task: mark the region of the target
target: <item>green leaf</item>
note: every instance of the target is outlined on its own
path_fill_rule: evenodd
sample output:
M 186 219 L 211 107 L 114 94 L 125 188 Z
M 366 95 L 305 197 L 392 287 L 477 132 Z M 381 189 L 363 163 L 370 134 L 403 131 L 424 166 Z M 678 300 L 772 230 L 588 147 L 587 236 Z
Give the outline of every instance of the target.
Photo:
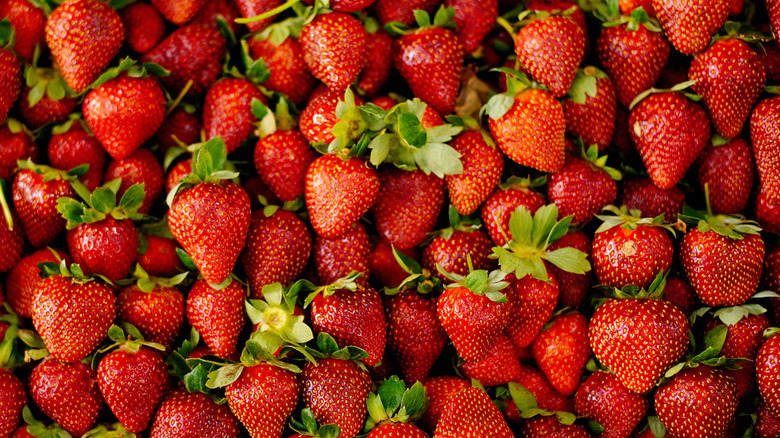
M 91 204 L 99 213 L 108 214 L 116 207 L 116 193 L 105 187 L 98 187 L 91 196 Z
M 654 437 L 659 438 L 664 438 L 666 435 L 666 429 L 660 419 L 656 416 L 648 416 L 647 419 L 649 427 Z
M 508 387 L 513 401 L 514 401 L 517 408 L 521 413 L 533 409 L 537 409 L 538 407 L 537 401 L 534 395 L 525 387 L 515 382 L 509 382 Z
M 206 384 L 207 387 L 212 389 L 216 388 L 225 387 L 234 382 L 240 377 L 245 367 L 240 364 L 229 364 L 231 365 L 226 365 L 216 370 L 209 373 L 209 378 Z
M 491 119 L 498 120 L 510 110 L 514 104 L 514 97 L 506 94 L 494 94 L 487 102 L 481 112 L 486 112 Z
M 444 124 L 427 129 L 428 142 L 433 143 L 448 143 L 452 138 L 464 130 L 462 129 L 464 128 L 455 126 L 448 124 Z
M 430 16 L 426 11 L 418 9 L 414 9 L 413 12 L 416 22 L 420 28 L 427 27 L 431 26 Z
M 169 76 L 171 72 L 160 65 L 155 63 L 145 63 L 141 65 L 146 71 L 155 76 L 160 77 L 165 77 Z
M 585 104 L 587 97 L 595 98 L 598 92 L 597 79 L 595 76 L 586 74 L 583 70 L 578 70 L 573 83 L 568 92 L 568 97 L 574 102 L 581 105 Z
M 544 246 L 545 248 L 562 237 L 567 234 L 573 216 L 570 215 L 559 221 L 554 225 L 547 238 Z
M 484 270 L 477 270 L 473 271 L 467 275 L 465 281 L 464 286 L 471 291 L 476 293 L 484 291 L 487 286 L 488 282 L 488 272 Z
M 587 255 L 581 251 L 574 248 L 565 247 L 549 252 L 543 253 L 541 257 L 545 260 L 553 264 L 559 268 L 565 271 L 577 274 L 583 274 L 591 270 L 591 266 L 587 259 Z
M 320 427 L 318 431 L 318 436 L 321 438 L 338 438 L 341 434 L 341 430 L 339 426 L 332 424 L 328 424 Z
M 114 342 L 119 343 L 124 343 L 127 339 L 123 330 L 118 325 L 114 324 L 109 328 L 108 333 L 108 337 Z
M 413 386 L 405 391 L 402 398 L 401 405 L 405 407 L 408 416 L 413 419 L 422 415 L 428 404 L 428 400 L 425 388 L 419 380 Z
M 704 340 L 705 346 L 714 349 L 716 355 L 720 352 L 725 342 L 728 332 L 728 325 L 717 325 L 706 333 Z
M 446 7 L 445 8 L 443 4 L 436 13 L 434 17 L 433 25 L 437 27 L 447 27 L 452 24 L 451 22 L 455 15 L 455 9 L 452 7 Z
M 256 98 L 252 98 L 251 103 L 251 111 L 257 120 L 262 120 L 270 111 L 266 105 L 263 102 Z
M 534 225 L 534 219 L 526 208 L 525 206 L 518 206 L 514 212 L 510 215 L 509 224 L 509 229 L 512 240 L 525 245 L 530 245 L 532 241 L 531 240 L 532 232 Z
M 538 209 L 534 215 L 532 229 L 532 245 L 538 248 L 541 244 L 549 236 L 550 232 L 557 222 L 558 210 L 555 204 L 548 204 Z
M 185 267 L 189 270 L 197 270 L 197 267 L 191 257 L 182 249 L 177 247 L 176 250 L 177 254 Z
M 442 179 L 446 175 L 462 174 L 463 170 L 463 166 L 460 160 L 461 154 L 456 150 L 448 145 L 440 143 L 427 143 L 423 148 L 411 150 L 416 165 L 427 174 L 432 173 Z
M 386 160 L 391 148 L 396 142 L 398 137 L 394 134 L 389 134 L 381 134 L 374 138 L 368 146 L 371 150 L 370 159 L 371 164 L 376 167 Z
M 405 383 L 401 379 L 396 376 L 391 376 L 382 383 L 377 392 L 377 393 L 381 400 L 386 412 L 391 415 L 398 410 L 401 405 L 406 387 Z
M 128 188 L 121 198 L 119 204 L 119 208 L 124 211 L 135 213 L 142 204 L 146 194 L 145 189 L 145 183 L 137 183 Z
M 402 113 L 398 119 L 398 132 L 401 138 L 412 147 L 420 148 L 426 145 L 428 138 L 426 130 L 422 126 L 420 120 L 414 114 L 408 113 Z

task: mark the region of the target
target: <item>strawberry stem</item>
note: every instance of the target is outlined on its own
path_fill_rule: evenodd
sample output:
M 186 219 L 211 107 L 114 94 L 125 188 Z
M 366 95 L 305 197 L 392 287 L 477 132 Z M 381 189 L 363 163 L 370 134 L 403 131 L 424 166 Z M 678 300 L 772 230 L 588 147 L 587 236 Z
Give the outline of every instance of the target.
M 9 205 L 6 198 L 5 191 L 5 183 L 0 186 L 0 205 L 2 208 L 3 215 L 9 230 L 13 230 L 14 226 L 13 219 Z
M 233 20 L 237 23 L 242 24 L 246 24 L 264 20 L 265 19 L 272 17 L 282 12 L 296 4 L 299 3 L 299 0 L 290 0 L 285 3 L 262 14 L 252 17 L 244 18 L 240 18 Z
M 193 80 L 189 79 L 183 88 L 177 96 L 171 103 L 167 109 L 166 108 L 165 116 L 167 116 L 177 107 L 189 90 L 193 84 Z
M 514 41 L 517 39 L 517 35 L 512 26 L 506 19 L 500 16 L 497 19 L 497 24 L 498 24 L 507 31 Z

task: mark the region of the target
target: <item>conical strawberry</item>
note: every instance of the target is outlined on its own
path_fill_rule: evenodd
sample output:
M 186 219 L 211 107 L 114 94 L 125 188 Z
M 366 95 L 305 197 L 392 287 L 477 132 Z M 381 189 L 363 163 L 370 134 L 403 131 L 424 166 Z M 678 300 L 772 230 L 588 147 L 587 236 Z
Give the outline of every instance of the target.
M 318 278 L 321 284 L 331 284 L 353 272 L 357 272 L 362 275 L 355 282 L 366 287 L 370 274 L 368 267 L 368 256 L 370 252 L 370 239 L 365 227 L 357 221 L 344 235 L 336 238 L 325 238 L 320 236 L 316 237 L 313 249 L 313 255 Z
M 343 91 L 353 82 L 365 64 L 366 59 L 365 54 L 368 42 L 368 35 L 362 24 L 355 17 L 338 11 L 319 15 L 303 27 L 299 40 L 305 63 L 314 76 L 322 81 L 330 88 L 335 91 Z
M 780 336 L 774 335 L 767 339 L 762 345 L 756 358 L 756 373 L 759 392 L 770 411 L 776 416 L 780 417 L 780 380 L 778 370 L 778 364 L 780 364 Z
M 604 150 L 611 142 L 615 127 L 617 100 L 615 88 L 611 79 L 602 71 L 592 66 L 588 66 L 578 71 L 565 99 L 562 103 L 566 122 L 566 132 L 575 137 L 581 137 L 585 145 L 597 144 L 600 151 Z
M 259 176 L 262 180 L 281 201 L 286 202 L 294 201 L 298 197 L 304 194 L 305 188 L 305 175 L 309 166 L 318 156 L 307 140 L 298 129 L 279 129 L 274 133 L 258 140 L 254 153 L 254 163 Z
M 445 406 L 433 437 L 438 438 L 453 438 L 467 436 L 488 436 L 497 438 L 512 437 L 513 435 L 500 412 L 482 389 L 472 387 L 464 390 L 450 397 Z
M 710 198 L 710 204 L 714 214 L 730 214 L 742 212 L 747 205 L 755 177 L 755 167 L 753 161 L 753 155 L 749 144 L 741 138 L 736 138 L 723 144 L 714 142 L 705 149 L 697 160 L 698 170 L 697 174 L 700 187 L 703 193 L 706 185 Z
M 203 106 L 203 126 L 206 132 L 206 138 L 220 137 L 224 140 L 228 154 L 236 150 L 247 137 L 253 133 L 254 129 L 253 123 L 256 119 L 252 112 L 253 102 L 256 100 L 267 105 L 267 99 L 257 86 L 249 78 L 229 77 L 218 81 L 211 86 L 206 94 Z
M 729 0 L 685 0 L 679 2 L 675 0 L 652 0 L 652 5 L 658 19 L 668 39 L 677 50 L 686 55 L 696 55 L 706 48 L 713 34 L 724 25 L 727 19 L 729 7 Z
M 761 190 L 765 197 L 767 202 L 771 204 L 780 204 L 780 166 L 776 158 L 780 147 L 780 138 L 775 134 L 780 128 L 780 96 L 760 101 L 753 111 L 750 118 L 750 134 L 756 166 L 760 180 Z
M 481 360 L 473 362 L 466 362 L 461 366 L 461 370 L 467 379 L 475 379 L 480 382 L 483 386 L 492 386 L 503 385 L 519 379 L 522 372 L 518 349 L 506 335 L 502 333 L 496 337 L 490 350 L 486 356 Z
M 216 436 L 228 438 L 236 438 L 240 436 L 240 430 L 238 422 L 228 406 L 217 404 L 211 396 L 197 392 L 190 393 L 184 387 L 172 392 L 165 398 L 156 412 L 149 434 L 149 438 L 198 438 L 202 436 Z
M 573 312 L 556 317 L 548 328 L 542 331 L 533 343 L 533 351 L 534 359 L 555 389 L 562 394 L 567 396 L 574 394 L 578 387 L 587 362 L 591 355 L 590 348 L 588 344 L 588 321 L 583 315 L 577 312 Z
M 452 139 L 451 146 L 461 154 L 461 161 L 463 165 L 463 173 L 445 176 L 450 201 L 461 215 L 469 215 L 473 213 L 486 201 L 500 181 L 504 166 L 504 160 L 500 150 L 485 140 L 487 133 L 478 131 L 466 131 Z
M 191 289 L 187 297 L 186 308 L 187 319 L 194 329 L 198 330 L 206 344 L 216 356 L 224 358 L 230 357 L 235 351 L 239 336 L 246 320 L 244 306 L 247 291 L 235 280 L 222 290 L 216 290 L 203 280 L 198 280 Z

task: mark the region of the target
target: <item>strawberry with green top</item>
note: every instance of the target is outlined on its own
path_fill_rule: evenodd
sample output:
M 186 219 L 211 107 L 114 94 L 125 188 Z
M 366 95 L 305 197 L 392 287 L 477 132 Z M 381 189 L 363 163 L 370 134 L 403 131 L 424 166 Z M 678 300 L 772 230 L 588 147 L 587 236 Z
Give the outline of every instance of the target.
M 49 262 L 58 263 L 64 259 L 67 263 L 71 262 L 70 256 L 65 252 L 60 250 L 53 250 L 49 248 L 44 248 L 36 251 L 31 254 L 24 257 L 17 263 L 13 267 L 6 276 L 5 289 L 6 298 L 15 313 L 24 318 L 30 318 L 32 315 L 32 309 L 37 287 L 44 280 L 39 276 L 40 270 L 38 264 L 42 262 Z
M 615 86 L 610 78 L 602 71 L 592 66 L 588 66 L 583 69 L 578 70 L 566 97 L 562 102 L 566 123 L 566 132 L 572 136 L 582 138 L 584 144 L 588 145 L 597 144 L 600 151 L 606 149 L 611 142 L 615 127 L 615 117 L 617 105 L 617 98 Z
M 148 214 L 156 202 L 163 189 L 164 179 L 163 169 L 151 149 L 140 148 L 124 159 L 113 159 L 108 165 L 105 172 L 104 178 L 107 182 L 121 177 L 121 183 L 117 194 L 121 197 L 133 184 L 143 184 L 145 192 L 144 200 L 138 210 L 142 214 Z
M 35 50 L 31 65 L 25 66 L 25 83 L 17 106 L 26 124 L 32 128 L 37 129 L 48 123 L 65 121 L 73 110 L 77 103 L 75 93 L 70 89 L 57 69 L 37 67 L 40 50 Z
M 277 283 L 266 285 L 261 292 L 263 299 L 249 299 L 245 306 L 246 312 L 253 325 L 254 333 L 265 333 L 275 339 L 279 339 L 287 345 L 296 346 L 302 345 L 314 338 L 312 330 L 304 321 L 304 311 L 296 305 L 297 298 L 300 292 L 309 285 L 304 281 L 298 281 L 288 289 Z
M 211 284 L 217 285 L 226 280 L 231 272 L 244 246 L 249 226 L 251 213 L 249 199 L 245 191 L 238 185 L 230 181 L 238 173 L 222 170 L 226 162 L 226 149 L 223 141 L 218 138 L 207 141 L 195 154 L 192 165 L 194 173 L 184 177 L 177 187 L 168 194 L 167 202 L 170 207 L 167 216 L 172 234 L 191 258 L 205 280 Z
M 257 84 L 261 79 L 254 70 L 257 63 L 249 64 L 245 77 L 237 74 L 219 80 L 210 86 L 206 94 L 203 106 L 203 126 L 206 132 L 206 138 L 213 138 L 220 137 L 224 140 L 228 154 L 237 149 L 255 130 L 254 121 L 262 119 L 267 112 L 261 108 L 269 101 Z
M 369 416 L 366 422 L 366 429 L 371 430 L 366 438 L 391 438 L 401 436 L 412 438 L 427 438 L 428 435 L 412 423 L 420 418 L 427 406 L 427 399 L 424 386 L 419 381 L 407 388 L 405 383 L 396 376 L 391 376 L 380 384 L 375 392 L 370 393 L 366 403 Z
M 310 408 L 305 408 L 301 410 L 301 421 L 292 418 L 289 425 L 292 430 L 297 433 L 292 435 L 288 438 L 304 438 L 308 437 L 321 438 L 338 438 L 341 433 L 340 427 L 334 424 L 327 424 L 319 425 Z
M 13 27 L 15 34 L 14 50 L 27 64 L 31 63 L 36 45 L 44 45 L 45 35 L 46 13 L 51 11 L 47 7 L 46 11 L 40 4 L 26 0 L 10 0 L 0 4 L 0 16 L 8 19 Z
M 52 134 L 47 150 L 49 161 L 52 167 L 59 169 L 72 169 L 85 164 L 90 166 L 79 178 L 90 191 L 94 190 L 103 183 L 107 162 L 107 155 L 100 143 L 90 132 L 83 119 L 73 119 L 52 128 Z
M 491 245 L 489 237 L 481 228 L 478 222 L 474 223 L 469 218 L 461 218 L 454 207 L 450 205 L 449 214 L 450 227 L 436 231 L 428 245 L 424 248 L 422 256 L 422 266 L 443 281 L 450 283 L 452 279 L 443 274 L 441 270 L 454 274 L 465 276 L 470 272 L 470 266 L 476 269 L 490 269 L 496 265 L 489 257 Z
M 230 357 L 236 349 L 239 336 L 246 322 L 244 303 L 247 293 L 243 286 L 235 280 L 223 288 L 215 289 L 207 282 L 201 279 L 195 282 L 188 294 L 186 304 L 186 311 L 187 319 L 194 329 L 200 333 L 204 341 L 214 355 L 223 358 Z
M 533 189 L 546 183 L 548 178 L 544 177 L 534 180 L 512 176 L 498 187 L 489 197 L 481 209 L 481 215 L 482 221 L 492 240 L 497 245 L 504 245 L 511 239 L 509 221 L 512 214 L 518 207 L 522 206 L 532 214 L 545 205 L 545 197 Z
M 473 387 L 469 387 L 450 397 L 445 406 L 433 436 L 435 438 L 453 438 L 467 436 L 489 436 L 499 438 L 506 438 L 514 436 L 498 409 L 492 402 L 483 389 Z
M 341 12 L 331 12 L 317 15 L 314 19 L 303 26 L 299 40 L 304 61 L 314 77 L 321 80 L 331 89 L 335 91 L 342 91 L 348 88 L 355 80 L 366 62 L 365 52 L 368 44 L 368 34 L 360 21 L 352 16 Z

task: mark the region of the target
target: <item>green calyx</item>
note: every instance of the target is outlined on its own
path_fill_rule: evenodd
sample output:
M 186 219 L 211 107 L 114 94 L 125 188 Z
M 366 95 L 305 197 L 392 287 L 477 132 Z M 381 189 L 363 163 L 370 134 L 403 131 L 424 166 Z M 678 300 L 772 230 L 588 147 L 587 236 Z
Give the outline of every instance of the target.
M 766 307 L 755 302 L 757 300 L 772 298 L 780 298 L 776 292 L 770 290 L 766 290 L 755 293 L 747 302 L 740 305 L 720 308 L 712 312 L 713 308 L 708 306 L 699 308 L 693 311 L 689 317 L 689 321 L 692 326 L 697 319 L 707 314 L 712 313 L 712 316 L 719 319 L 725 325 L 730 326 L 738 323 L 741 319 L 750 315 L 759 315 L 767 312 Z
M 2 211 L 3 219 L 8 230 L 14 230 L 15 226 L 13 217 L 7 195 L 6 196 L 7 191 L 10 191 L 10 187 L 6 180 L 0 180 L 0 208 Z
M 101 424 L 85 433 L 81 438 L 135 438 L 137 435 L 126 430 L 120 422 L 109 425 Z
M 48 166 L 34 163 L 30 158 L 26 160 L 18 160 L 17 165 L 19 169 L 30 170 L 43 177 L 43 181 L 47 182 L 58 179 L 71 182 L 76 181 L 78 177 L 83 176 L 89 170 L 89 164 L 83 164 L 67 171 L 58 169 Z
M 586 260 L 587 255 L 581 251 L 568 247 L 560 248 L 553 251 L 547 251 L 549 245 L 567 233 L 573 216 L 568 216 L 559 221 L 557 208 L 553 203 L 542 207 L 532 216 L 524 206 L 518 207 L 510 217 L 509 226 L 511 237 L 506 245 L 502 247 L 494 247 L 492 257 L 498 258 L 501 271 L 508 273 L 514 273 L 519 280 L 529 274 L 540 280 L 548 281 L 547 269 L 544 262 L 549 262 L 565 271 L 579 274 L 583 274 L 591 269 L 590 263 Z
M 727 21 L 722 28 L 726 35 L 714 35 L 712 42 L 725 39 L 738 39 L 748 43 L 770 43 L 773 39 L 772 34 L 765 34 L 755 27 L 748 23 L 744 23 L 735 21 Z
M 591 145 L 586 148 L 584 145 L 581 136 L 577 140 L 580 147 L 581 155 L 584 160 L 594 167 L 602 170 L 608 174 L 612 179 L 618 181 L 622 180 L 622 173 L 618 170 L 607 165 L 608 156 L 606 154 L 599 156 L 598 145 L 596 144 Z
M 494 302 L 504 303 L 508 301 L 506 296 L 501 291 L 509 286 L 509 282 L 503 280 L 508 273 L 499 270 L 495 270 L 488 273 L 486 270 L 474 270 L 469 256 L 468 261 L 470 273 L 466 276 L 446 272 L 439 264 L 435 265 L 438 271 L 453 282 L 445 287 L 450 288 L 464 287 L 477 295 L 482 295 Z
M 137 212 L 142 204 L 145 196 L 144 184 L 135 184 L 128 188 L 117 204 L 117 195 L 122 179 L 117 178 L 90 192 L 83 183 L 77 180 L 69 181 L 74 190 L 85 202 L 80 202 L 73 198 L 67 197 L 60 197 L 57 201 L 57 210 L 67 221 L 66 229 L 71 230 L 84 223 L 95 223 L 106 219 L 109 215 L 117 220 L 144 220 L 149 217 Z
M 21 338 L 20 331 L 20 318 L 13 310 L 8 302 L 2 304 L 2 311 L 0 311 L 0 321 L 8 324 L 3 338 L 0 338 L 0 367 L 12 369 L 25 364 L 25 352 L 26 348 Z M 45 349 L 42 339 L 36 347 Z M 36 332 L 30 331 L 31 335 L 40 339 Z M 48 355 L 48 350 L 45 354 Z
M 490 119 L 497 120 L 504 116 L 510 110 L 514 104 L 514 96 L 529 88 L 542 89 L 546 90 L 545 86 L 534 82 L 526 75 L 514 69 L 506 67 L 498 67 L 490 70 L 505 74 L 506 81 L 506 92 L 493 94 L 481 109 L 479 114 L 481 118 L 486 113 Z
M 270 25 L 261 30 L 260 32 L 251 37 L 260 40 L 269 40 L 273 45 L 278 46 L 282 44 L 288 37 L 298 38 L 305 22 L 305 16 L 295 16 Z
M 668 272 L 659 271 L 651 284 L 646 288 L 641 288 L 635 285 L 627 285 L 621 288 L 606 286 L 596 286 L 596 289 L 599 290 L 609 297 L 617 299 L 661 299 L 665 288 Z
M 115 324 L 110 327 L 108 331 L 108 337 L 113 343 L 99 350 L 97 355 L 95 355 L 94 361 L 97 361 L 98 356 L 114 349 L 120 349 L 132 352 L 136 352 L 140 350 L 142 346 L 154 349 L 163 352 L 165 351 L 165 346 L 155 342 L 146 341 L 138 329 L 130 323 L 124 322 L 121 327 Z
M 99 274 L 85 275 L 79 264 L 75 263 L 68 265 L 66 261 L 61 259 L 55 251 L 52 251 L 57 259 L 58 263 L 52 262 L 42 262 L 37 265 L 40 270 L 39 273 L 40 278 L 44 279 L 50 276 L 60 276 L 70 278 L 73 282 L 80 283 L 84 283 L 92 281 L 98 278 L 109 285 L 114 285 L 111 281 L 105 277 Z
M 179 376 L 184 384 L 184 387 L 191 393 L 198 392 L 213 395 L 213 389 L 205 385 L 209 380 L 209 374 L 219 368 L 229 364 L 235 364 L 232 362 L 217 358 L 203 358 L 193 359 L 189 357 L 193 352 L 201 339 L 197 331 L 193 328 L 188 339 L 184 340 L 181 346 L 177 349 L 169 356 L 168 360 L 172 367 L 175 375 Z M 217 402 L 221 403 L 227 400 L 222 399 Z
M 239 173 L 233 170 L 226 170 L 230 164 L 227 159 L 227 152 L 225 144 L 221 137 L 216 137 L 203 143 L 193 144 L 187 148 L 193 153 L 192 173 L 184 177 L 169 193 L 166 200 L 167 204 L 171 206 L 177 193 L 185 188 L 190 187 L 203 182 L 217 183 L 224 180 L 232 180 L 238 178 Z
M 189 273 L 188 271 L 183 272 L 173 277 L 168 278 L 151 276 L 146 272 L 140 264 L 136 264 L 133 274 L 133 278 L 129 281 L 135 283 L 141 291 L 148 293 L 157 288 L 171 288 L 182 284 L 186 280 Z M 123 284 L 121 280 L 119 284 Z
M 633 110 L 640 102 L 652 94 L 656 94 L 672 92 L 683 92 L 683 95 L 692 101 L 697 102 L 702 99 L 702 96 L 688 92 L 683 91 L 693 86 L 698 80 L 690 80 L 675 85 L 668 89 L 663 89 L 651 88 L 644 91 L 635 97 L 629 106 L 629 110 Z
M 364 116 L 364 112 L 356 105 L 354 93 L 351 88 L 346 88 L 344 95 L 344 99 L 338 102 L 335 110 L 335 114 L 339 121 L 332 127 L 332 133 L 335 138 L 327 147 L 327 152 L 333 154 L 337 153 L 343 149 L 349 148 L 362 139 L 365 132 L 368 137 L 373 136 L 366 130 L 369 130 L 369 125 Z
M 405 291 L 414 291 L 421 294 L 427 294 L 435 291 L 439 292 L 443 290 L 443 285 L 441 279 L 433 274 L 427 269 L 425 269 L 418 263 L 393 247 L 392 249 L 395 260 L 402 269 L 409 274 L 398 286 L 393 288 L 387 287 L 383 289 L 384 294 L 388 296 L 392 296 Z
M 392 35 L 396 36 L 403 35 L 407 35 L 423 29 L 434 27 L 455 29 L 456 25 L 453 19 L 455 15 L 455 9 L 451 7 L 445 7 L 443 4 L 437 11 L 432 20 L 427 11 L 416 9 L 413 12 L 418 29 L 414 29 L 400 22 L 390 22 L 384 25 L 385 30 Z
M 136 61 L 129 57 L 124 57 L 117 66 L 108 69 L 95 80 L 87 89 L 88 90 L 97 88 L 107 82 L 118 77 L 124 73 L 129 77 L 136 78 L 146 77 L 150 74 L 157 76 L 168 76 L 170 72 L 159 65 L 152 63 L 146 63 L 138 66 Z
M 62 77 L 58 70 L 47 68 L 38 68 L 32 65 L 25 66 L 24 76 L 26 85 L 31 89 L 28 94 L 27 103 L 28 107 L 33 107 L 45 96 L 54 101 L 58 101 L 66 97 L 73 97 L 76 93 L 70 89 Z
M 532 180 L 529 175 L 529 177 L 521 178 L 523 177 L 513 176 L 509 177 L 505 182 L 499 184 L 499 188 L 504 191 L 512 189 L 520 189 L 525 188 L 532 189 L 543 186 L 547 183 L 547 175 L 543 175 Z
M 288 291 L 281 284 L 275 283 L 264 286 L 262 292 L 263 300 L 252 299 L 245 302 L 246 311 L 252 323 L 258 325 L 257 331 L 275 335 L 283 342 L 298 345 L 304 344 L 314 338 L 312 330 L 304 321 L 304 315 L 295 315 L 295 305 L 298 294 L 303 286 L 302 282 L 296 282 Z
M 710 204 L 708 186 L 706 183 L 704 189 L 705 195 L 706 211 L 695 210 L 686 205 L 683 208 L 683 213 L 677 216 L 679 219 L 691 225 L 695 224 L 699 231 L 703 233 L 712 231 L 722 236 L 737 240 L 743 239 L 745 235 L 752 234 L 759 235 L 762 230 L 759 223 L 746 219 L 742 216 L 718 214 L 713 216 Z
M 584 68 L 578 70 L 576 74 L 567 96 L 569 99 L 578 104 L 585 104 L 587 97 L 594 98 L 598 95 L 598 79 L 608 78 L 605 72 L 593 66 L 587 66 Z
M 562 411 L 550 411 L 539 408 L 536 398 L 531 391 L 518 383 L 514 382 L 510 382 L 507 386 L 510 395 L 522 418 L 531 418 L 539 416 L 551 416 L 555 415 L 560 423 L 566 425 L 572 425 L 577 418 L 577 416 L 571 413 Z
M 338 438 L 341 433 L 340 427 L 334 424 L 328 424 L 319 426 L 313 412 L 308 408 L 304 408 L 301 412 L 301 420 L 299 421 L 293 418 L 290 419 L 290 428 L 297 433 L 304 436 L 309 436 L 319 438 Z
M 54 423 L 48 426 L 35 418 L 30 410 L 29 405 L 25 405 L 22 411 L 22 417 L 25 423 L 27 424 L 26 429 L 29 434 L 38 438 L 73 438 L 71 434 L 61 428 L 58 424 Z
M 308 307 L 317 295 L 321 294 L 325 297 L 328 297 L 340 290 L 356 291 L 360 287 L 355 281 L 363 274 L 353 271 L 345 277 L 343 277 L 328 285 L 322 286 L 317 286 L 306 280 L 298 280 L 291 288 L 291 290 L 295 290 L 297 294 L 300 291 L 308 291 L 309 293 L 304 301 L 304 308 Z
M 625 205 L 618 207 L 611 205 L 603 208 L 604 211 L 612 214 L 609 215 L 597 215 L 596 217 L 603 222 L 596 231 L 598 233 L 608 230 L 617 226 L 621 226 L 626 229 L 632 230 L 636 230 L 638 226 L 650 226 L 663 228 L 675 235 L 675 230 L 671 225 L 665 222 L 663 214 L 653 218 L 645 217 L 641 217 L 641 212 L 638 210 L 628 210 Z
M 380 425 L 388 423 L 407 423 L 412 422 L 420 418 L 427 407 L 428 403 L 425 389 L 421 382 L 417 382 L 409 388 L 399 377 L 394 375 L 383 381 L 375 393 L 370 393 L 366 403 L 369 416 L 364 427 L 364 431 L 369 431 Z
M 603 27 L 614 27 L 626 24 L 627 29 L 633 31 L 638 30 L 641 24 L 650 31 L 660 33 L 661 27 L 657 20 L 649 16 L 642 6 L 636 8 L 628 15 L 621 15 L 618 0 L 607 0 L 607 3 L 600 2 L 593 12 L 595 17 L 603 22 Z
M 240 73 L 237 68 L 233 67 L 227 73 L 234 77 L 245 77 L 253 83 L 256 84 L 260 84 L 268 80 L 271 73 L 266 64 L 265 59 L 253 59 L 249 52 L 249 47 L 246 39 L 240 40 L 241 54 L 241 58 L 243 62 L 244 70 L 244 74 Z

